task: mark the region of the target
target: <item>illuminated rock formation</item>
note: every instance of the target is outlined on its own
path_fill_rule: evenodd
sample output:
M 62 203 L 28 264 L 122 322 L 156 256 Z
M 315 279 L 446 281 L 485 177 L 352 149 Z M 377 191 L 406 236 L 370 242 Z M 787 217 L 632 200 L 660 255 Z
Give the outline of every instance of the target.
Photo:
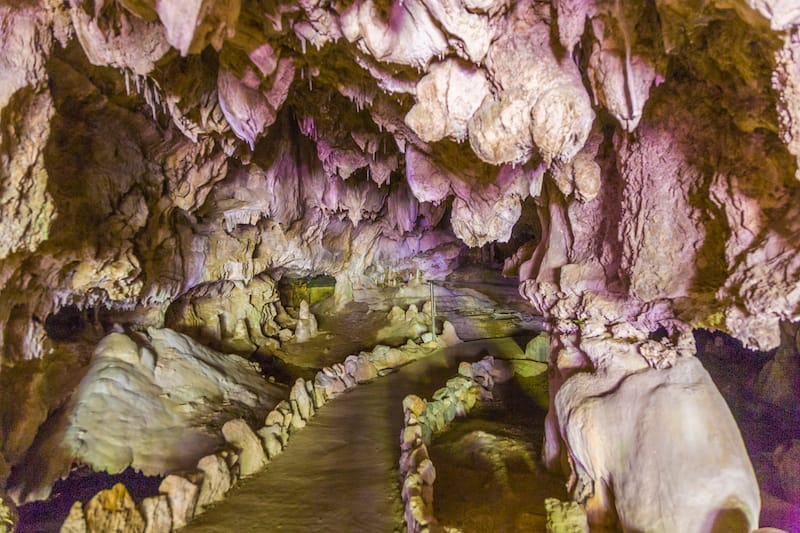
M 491 0 L 317 1 L 262 3 L 249 0 L 72 0 L 32 0 L 0 6 L 0 484 L 16 498 L 28 494 L 10 472 L 31 462 L 69 402 L 83 377 L 97 374 L 99 361 L 69 343 L 79 339 L 96 344 L 115 322 L 133 330 L 172 327 L 229 352 L 271 355 L 295 333 L 307 341 L 315 329 L 304 308 L 301 325 L 284 325 L 274 283 L 284 276 L 332 275 L 339 309 L 352 298 L 353 290 L 395 280 L 444 279 L 474 247 L 509 242 L 505 271 L 518 274 L 521 292 L 549 324 L 552 409 L 548 426 L 547 462 L 554 468 L 575 451 L 580 432 L 563 417 L 584 408 L 568 386 L 579 376 L 600 387 L 607 359 L 624 358 L 658 382 L 692 365 L 694 349 L 686 339 L 695 327 L 721 331 L 758 350 L 782 349 L 759 382 L 782 384 L 768 402 L 797 404 L 796 354 L 781 341 L 781 324 L 800 321 L 800 170 L 800 11 L 792 0 L 719 0 L 695 5 L 673 0 L 560 0 L 511 3 Z M 705 374 L 696 368 L 690 378 L 713 399 L 693 405 L 679 386 L 671 392 L 718 422 L 728 439 L 742 512 L 754 527 L 753 479 L 735 427 Z M 125 339 L 132 377 L 155 371 L 161 362 Z M 666 528 L 628 510 L 628 499 L 617 499 L 616 515 L 630 529 Z M 656 331 L 670 341 L 681 358 L 640 349 Z M 77 317 L 74 331 L 61 337 L 50 326 L 73 312 Z M 108 450 L 113 470 L 133 463 Z M 608 343 L 599 357 L 588 347 L 600 337 Z M 714 477 L 698 467 L 695 487 Z

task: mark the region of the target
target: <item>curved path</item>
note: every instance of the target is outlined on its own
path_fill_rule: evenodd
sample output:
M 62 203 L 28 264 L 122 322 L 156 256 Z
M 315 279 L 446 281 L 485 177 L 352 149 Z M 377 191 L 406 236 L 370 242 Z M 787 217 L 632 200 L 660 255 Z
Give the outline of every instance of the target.
M 487 354 L 511 358 L 523 355 L 519 345 L 509 337 L 465 343 L 438 351 L 426 358 L 408 365 L 389 375 L 361 385 L 326 404 L 305 428 L 293 434 L 287 448 L 260 473 L 243 481 L 221 502 L 196 519 L 183 532 L 251 532 L 282 531 L 391 532 L 404 530 L 397 466 L 399 459 L 399 435 L 402 424 L 402 400 L 408 393 L 428 397 L 455 373 L 458 362 L 476 360 Z

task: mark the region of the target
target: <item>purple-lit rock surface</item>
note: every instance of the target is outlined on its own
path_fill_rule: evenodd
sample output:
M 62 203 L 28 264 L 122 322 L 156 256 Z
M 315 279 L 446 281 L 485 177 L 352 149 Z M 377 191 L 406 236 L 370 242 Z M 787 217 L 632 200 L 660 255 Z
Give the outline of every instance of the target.
M 634 529 L 695 527 L 662 522 L 649 513 L 653 499 L 681 501 L 685 490 L 712 494 L 690 512 L 695 518 L 722 504 L 709 482 L 730 484 L 749 528 L 757 526 L 758 490 L 734 422 L 701 368 L 692 371 L 691 386 L 667 386 L 678 369 L 694 365 L 689 335 L 697 327 L 722 332 L 759 351 L 779 350 L 754 385 L 759 407 L 797 413 L 799 358 L 780 325 L 800 321 L 800 11 L 792 0 L 745 0 L 704 2 L 427 0 L 263 3 L 252 0 L 160 1 L 30 0 L 0 4 L 0 480 L 0 493 L 21 501 L 45 495 L 73 458 L 115 471 L 132 464 L 156 472 L 179 455 L 170 443 L 143 457 L 126 432 L 145 423 L 121 424 L 123 407 L 98 400 L 106 372 L 154 412 L 197 383 L 180 384 L 159 374 L 174 353 L 209 354 L 197 342 L 240 355 L 272 358 L 284 345 L 316 339 L 316 317 L 305 307 L 287 321 L 275 284 L 283 278 L 335 278 L 334 309 L 343 309 L 359 289 L 444 278 L 471 261 L 518 277 L 520 292 L 547 324 L 550 336 L 550 397 L 546 463 L 576 476 L 581 437 L 609 446 L 614 419 L 585 431 L 573 427 L 567 413 L 592 411 L 590 399 L 566 392 L 577 377 L 601 388 L 609 368 L 641 369 L 650 382 L 619 391 L 638 399 L 650 386 L 665 396 L 630 419 L 649 421 L 667 404 L 681 405 L 724 434 L 724 461 L 691 452 L 693 439 L 712 430 L 674 412 L 670 446 L 703 464 L 687 472 L 670 461 L 647 462 L 644 450 L 631 455 L 635 476 L 611 461 L 616 518 Z M 135 334 L 106 336 L 114 324 L 163 336 L 167 352 L 136 346 Z M 782 472 L 795 472 L 791 441 L 775 456 Z M 125 344 L 113 365 L 101 356 L 110 343 Z M 648 451 L 662 427 L 632 439 Z M 100 422 L 110 430 L 101 440 L 85 428 Z M 49 454 L 67 434 L 72 450 Z M 246 395 L 236 400 L 251 408 L 261 401 Z M 647 343 L 656 332 L 674 344 Z M 602 493 L 587 484 L 586 502 Z M 212 450 L 192 452 L 192 464 Z M 650 493 L 662 478 L 666 493 Z M 685 387 L 707 395 L 697 402 Z M 589 521 L 605 519 L 589 508 Z

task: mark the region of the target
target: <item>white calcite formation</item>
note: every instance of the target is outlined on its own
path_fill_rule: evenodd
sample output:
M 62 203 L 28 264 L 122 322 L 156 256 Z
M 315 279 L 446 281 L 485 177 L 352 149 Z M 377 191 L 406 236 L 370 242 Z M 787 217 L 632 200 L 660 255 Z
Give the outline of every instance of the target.
M 663 343 L 652 341 L 630 343 L 602 335 L 581 341 L 581 349 L 591 357 L 596 369 L 593 373 L 579 372 L 567 378 L 554 396 L 554 410 L 573 473 L 568 487 L 576 500 L 583 504 L 592 524 L 612 527 L 618 522 L 624 530 L 705 532 L 714 530 L 749 531 L 757 527 L 760 508 L 758 485 L 737 426 L 722 397 L 696 357 Z M 651 472 L 659 472 L 659 483 L 652 483 Z
M 283 395 L 282 389 L 266 382 L 255 365 L 241 358 L 218 353 L 198 345 L 189 338 L 169 330 L 150 329 L 144 339 L 131 338 L 120 334 L 112 334 L 99 344 L 89 371 L 79 387 L 67 432 L 66 442 L 77 458 L 99 469 L 118 472 L 130 465 L 147 474 L 159 473 L 180 464 L 193 465 L 205 450 L 215 447 L 220 441 L 220 435 L 208 432 L 207 416 L 224 420 L 226 410 L 230 413 L 241 412 L 256 416 L 260 415 L 276 404 Z
M 89 369 L 71 399 L 54 435 L 38 445 L 37 452 L 40 458 L 36 468 L 18 479 L 12 493 L 21 501 L 47 495 L 53 482 L 67 472 L 73 461 L 81 462 L 96 470 L 118 473 L 130 466 L 148 475 L 164 474 L 177 469 L 194 467 L 199 458 L 218 448 L 225 438 L 226 421 L 241 416 L 260 418 L 285 395 L 285 390 L 266 381 L 255 364 L 234 355 L 225 355 L 201 346 L 190 338 L 168 329 L 149 329 L 146 334 L 126 335 L 114 332 L 100 342 L 90 362 Z
M 191 393 L 172 388 L 165 398 L 160 368 L 170 357 L 114 335 L 121 357 L 87 359 L 78 348 L 63 348 L 47 320 L 73 308 L 82 314 L 82 332 L 108 333 L 108 323 L 121 322 L 142 329 L 172 327 L 236 353 L 270 354 L 295 333 L 281 326 L 272 280 L 326 274 L 336 278 L 336 305 L 346 304 L 354 290 L 392 277 L 443 279 L 456 267 L 466 248 L 508 242 L 508 274 L 517 273 L 521 292 L 546 321 L 551 335 L 551 400 L 579 370 L 591 381 L 603 382 L 605 364 L 588 352 L 589 340 L 605 334 L 620 346 L 603 358 L 626 357 L 655 330 L 677 342 L 699 326 L 731 334 L 749 347 L 770 351 L 782 344 L 780 323 L 800 321 L 800 12 L 793 0 L 736 0 L 699 3 L 569 0 L 506 3 L 492 0 L 319 1 L 260 3 L 252 0 L 9 2 L 0 7 L 0 484 L 15 499 L 46 495 L 38 481 L 10 480 L 12 468 L 54 479 L 63 473 L 37 467 L 45 449 L 54 449 L 54 427 L 68 430 L 59 414 L 73 412 L 69 433 L 74 453 L 115 468 L 139 462 L 155 467 L 181 458 L 160 457 L 157 447 L 143 455 L 113 419 L 123 408 L 82 410 L 103 388 L 77 377 L 111 372 L 122 385 L 141 384 L 154 394 L 142 402 L 157 413 L 167 403 L 169 414 L 153 415 L 150 422 L 172 428 Z M 797 371 L 785 349 L 759 377 L 760 397 L 783 409 L 797 405 L 796 376 L 787 380 L 782 370 Z M 548 463 L 558 468 L 579 437 L 554 402 L 548 419 Z M 634 358 L 654 381 L 666 384 L 681 365 L 670 353 L 651 346 Z M 753 481 L 738 451 L 730 454 L 742 481 L 733 484 L 747 520 L 758 510 L 750 495 Z M 732 447 L 741 452 L 728 412 L 717 400 L 692 404 L 723 425 Z M 642 482 L 655 484 L 673 464 L 642 463 Z M 352 384 L 344 371 L 322 378 L 333 390 Z M 702 469 L 694 469 L 693 493 L 716 477 Z M 664 387 L 677 406 L 692 396 L 682 387 Z M 714 387 L 699 370 L 691 375 L 711 399 Z M 610 442 L 613 424 L 593 429 L 592 438 Z M 693 448 L 686 433 L 671 441 L 675 450 Z M 243 392 L 236 402 L 251 409 L 259 403 Z M 692 360 L 693 347 L 681 344 L 681 358 Z M 88 430 L 100 424 L 109 428 L 108 438 Z M 646 501 L 641 525 L 651 528 Z M 314 329 L 309 322 L 300 327 L 302 339 Z M 131 416 L 130 428 L 145 425 Z M 20 398 L 25 410 L 5 397 Z M 722 505 L 710 498 L 697 505 Z

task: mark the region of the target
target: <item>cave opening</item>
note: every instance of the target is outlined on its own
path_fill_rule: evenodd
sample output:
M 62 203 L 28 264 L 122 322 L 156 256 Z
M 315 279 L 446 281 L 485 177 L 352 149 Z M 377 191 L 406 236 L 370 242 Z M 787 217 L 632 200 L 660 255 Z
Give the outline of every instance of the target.
M 48 314 L 45 320 L 44 325 L 45 331 L 50 339 L 54 341 L 68 342 L 77 340 L 83 332 L 85 327 L 85 318 L 84 313 L 76 306 L 71 304 L 62 307 L 55 312 Z

